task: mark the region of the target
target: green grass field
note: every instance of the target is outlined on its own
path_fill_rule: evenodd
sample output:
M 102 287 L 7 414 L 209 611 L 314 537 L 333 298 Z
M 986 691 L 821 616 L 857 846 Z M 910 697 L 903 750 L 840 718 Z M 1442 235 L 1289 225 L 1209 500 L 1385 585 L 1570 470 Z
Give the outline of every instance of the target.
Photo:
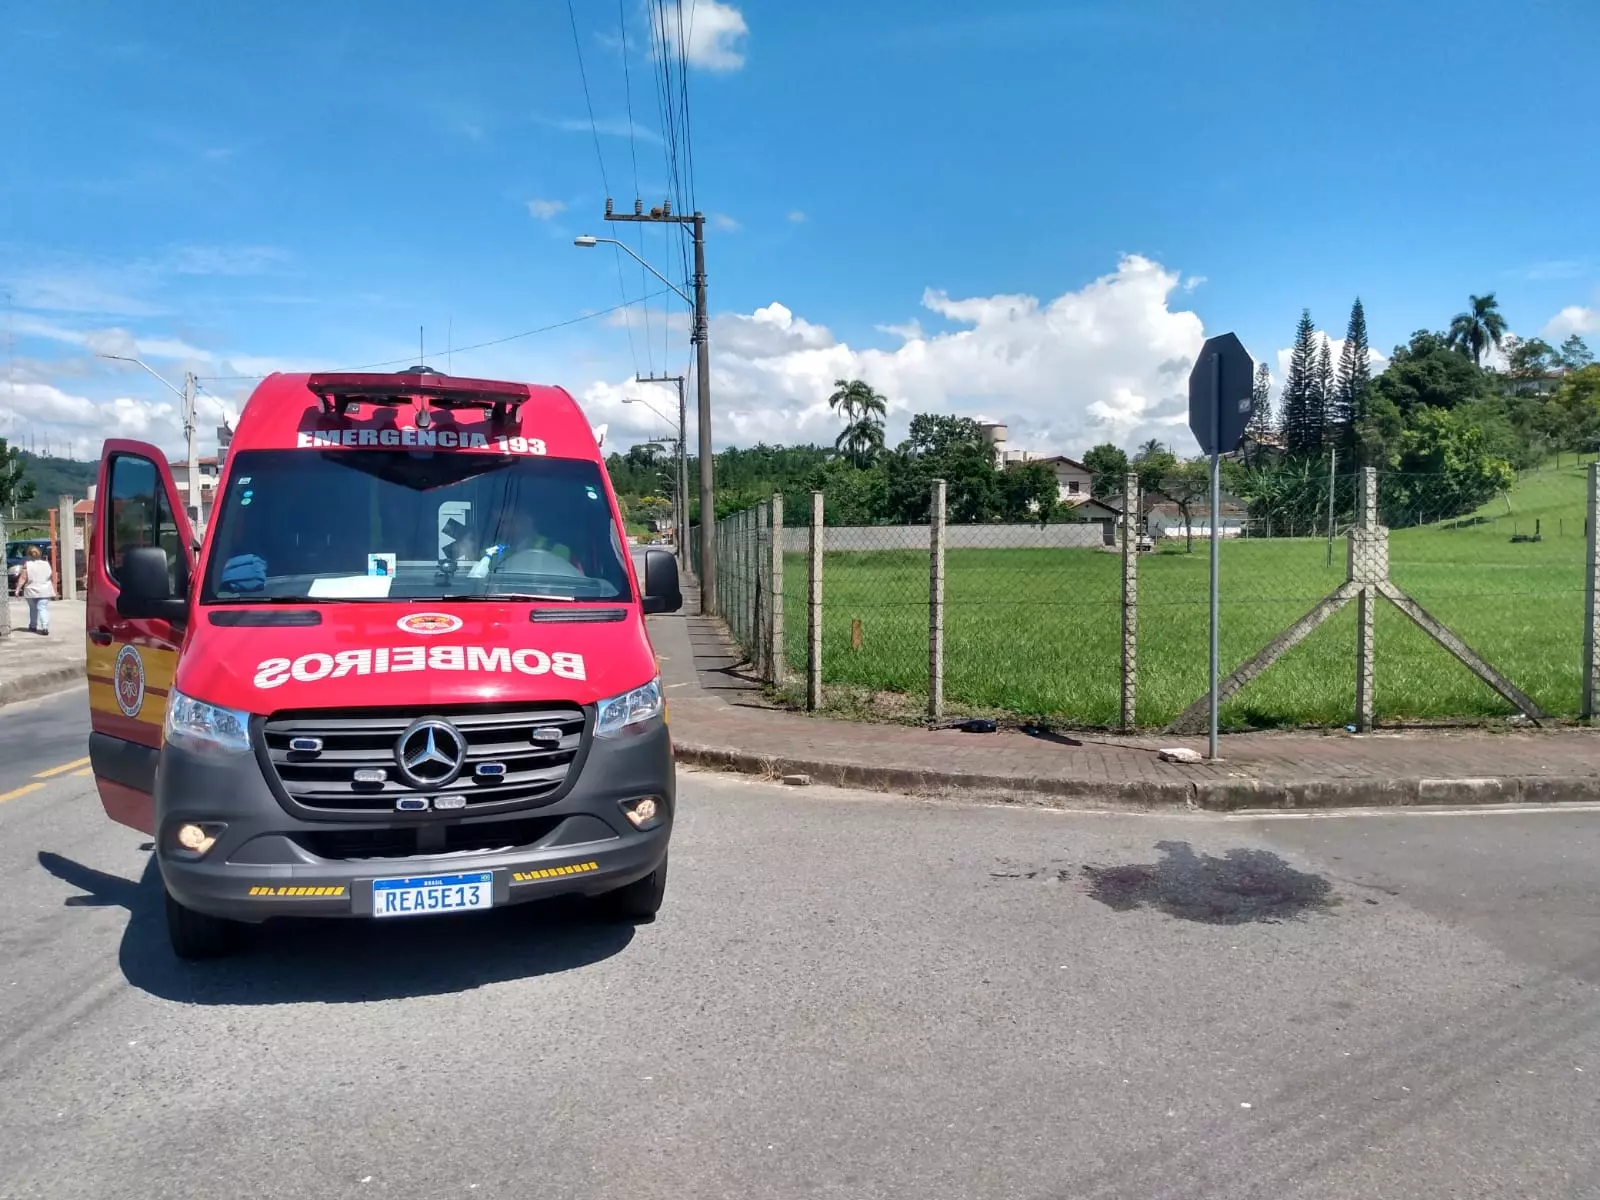
M 1584 467 L 1563 467 L 1527 477 L 1510 495 L 1483 508 L 1478 525 L 1413 528 L 1390 535 L 1391 579 L 1554 715 L 1575 716 L 1579 706 L 1584 594 Z M 952 709 L 1046 716 L 1083 727 L 1115 723 L 1119 690 L 1120 558 L 1095 550 L 953 550 L 947 554 L 946 695 Z M 927 693 L 928 562 L 925 553 L 828 553 L 824 566 L 823 680 L 848 693 Z M 1140 558 L 1138 721 L 1147 727 L 1167 723 L 1207 687 L 1207 556 L 1202 542 L 1188 555 L 1179 544 Z M 1266 539 L 1227 543 L 1222 547 L 1221 654 L 1225 673 L 1251 656 L 1344 580 L 1345 541 L 1340 537 L 1329 569 L 1323 540 Z M 1354 714 L 1354 604 L 1349 606 L 1227 703 L 1221 717 L 1229 728 L 1345 724 Z M 1377 614 L 1376 703 L 1380 719 L 1403 721 L 1496 717 L 1515 711 L 1385 602 Z M 785 569 L 786 644 L 792 670 L 803 673 L 805 660 L 805 558 L 791 555 Z M 1542 543 L 1511 543 L 1512 523 L 1530 533 L 1536 517 L 1542 520 Z M 859 622 L 861 646 L 852 646 L 853 623 Z

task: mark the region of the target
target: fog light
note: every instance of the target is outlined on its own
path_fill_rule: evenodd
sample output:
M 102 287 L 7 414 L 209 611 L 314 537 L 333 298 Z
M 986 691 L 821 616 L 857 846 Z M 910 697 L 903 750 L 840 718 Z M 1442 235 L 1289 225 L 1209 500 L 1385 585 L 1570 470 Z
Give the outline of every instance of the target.
M 629 821 L 638 829 L 647 829 L 658 822 L 661 807 L 659 799 L 655 797 L 646 797 L 623 803 L 622 808 Z
M 174 850 L 186 856 L 202 857 L 214 847 L 218 836 L 226 826 L 220 824 L 184 823 L 176 828 L 173 835 L 175 845 Z

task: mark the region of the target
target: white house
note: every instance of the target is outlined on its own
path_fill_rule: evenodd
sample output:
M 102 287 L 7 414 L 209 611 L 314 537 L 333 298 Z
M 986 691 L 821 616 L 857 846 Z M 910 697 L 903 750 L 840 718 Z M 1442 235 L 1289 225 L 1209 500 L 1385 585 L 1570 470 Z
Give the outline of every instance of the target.
M 1059 502 L 1068 505 L 1078 505 L 1090 500 L 1094 481 L 1094 473 L 1082 463 L 1060 455 L 1031 459 L 1052 468 L 1056 476 Z

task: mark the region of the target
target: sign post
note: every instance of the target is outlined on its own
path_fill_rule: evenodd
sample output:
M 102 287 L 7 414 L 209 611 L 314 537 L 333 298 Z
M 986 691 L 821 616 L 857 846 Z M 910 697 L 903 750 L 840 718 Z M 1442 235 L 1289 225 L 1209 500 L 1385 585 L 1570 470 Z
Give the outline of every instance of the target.
M 1253 412 L 1253 362 L 1237 336 L 1230 332 L 1206 340 L 1189 378 L 1189 428 L 1210 458 L 1210 514 L 1209 679 L 1210 685 L 1209 758 L 1214 761 L 1218 755 L 1220 476 L 1220 456 L 1237 448 Z

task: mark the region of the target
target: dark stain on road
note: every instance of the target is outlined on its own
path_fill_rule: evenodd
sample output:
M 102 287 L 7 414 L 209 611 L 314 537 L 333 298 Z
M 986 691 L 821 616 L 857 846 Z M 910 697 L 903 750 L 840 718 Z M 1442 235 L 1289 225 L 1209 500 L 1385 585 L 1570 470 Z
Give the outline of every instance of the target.
M 1338 901 L 1329 882 L 1320 876 L 1296 870 L 1273 852 L 1255 849 L 1234 849 L 1219 857 L 1197 852 L 1186 842 L 1166 841 L 1155 843 L 1164 856 L 1159 862 L 1110 867 L 1083 866 L 1091 896 L 1119 913 L 1149 907 L 1180 919 L 1216 925 L 1281 922 L 1308 914 L 1329 912 Z

